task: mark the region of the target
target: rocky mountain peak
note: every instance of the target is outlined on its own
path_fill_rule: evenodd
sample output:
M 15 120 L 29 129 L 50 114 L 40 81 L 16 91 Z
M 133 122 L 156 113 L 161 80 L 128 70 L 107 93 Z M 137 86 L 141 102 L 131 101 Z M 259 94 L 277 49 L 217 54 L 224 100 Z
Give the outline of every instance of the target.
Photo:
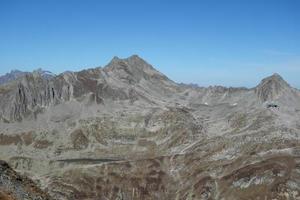
M 274 74 L 270 76 L 263 79 L 262 81 L 271 81 L 269 80 L 276 82 L 282 82 L 286 83 L 286 82 L 282 77 L 282 76 L 277 73 L 274 73 Z
M 115 56 L 108 65 L 105 66 L 103 70 L 107 73 L 121 80 L 127 80 L 131 83 L 135 83 L 140 81 L 142 79 L 149 80 L 156 79 L 158 78 L 162 80 L 163 79 L 167 80 L 167 77 L 162 74 L 144 60 L 137 55 L 133 55 L 129 57 L 124 59 Z
M 266 78 L 256 87 L 251 89 L 225 87 L 221 86 L 203 87 L 175 83 L 159 72 L 137 55 L 123 59 L 116 57 L 104 68 L 91 68 L 76 72 L 66 72 L 47 80 L 38 73 L 30 73 L 8 84 L 0 86 L 0 157 L 6 160 L 9 164 L 0 161 L 0 200 L 19 199 L 43 200 L 48 198 L 47 194 L 35 187 L 33 182 L 18 175 L 9 166 L 30 177 L 55 199 L 75 200 L 98 199 L 221 199 L 297 199 L 300 186 L 299 146 L 300 142 L 300 93 L 289 86 L 278 73 Z M 274 99 L 274 105 L 270 102 L 263 102 Z
M 15 69 L 14 69 L 10 71 L 10 74 L 17 74 L 22 73 L 22 71 Z
M 148 63 L 137 55 L 133 55 L 131 56 L 123 59 L 116 56 L 114 56 L 112 60 L 111 60 L 107 66 L 108 67 L 113 67 L 110 65 L 123 65 L 121 66 L 127 65 L 131 65 L 131 67 L 138 68 L 144 66 L 151 66 Z
M 118 56 L 114 56 L 110 62 L 110 63 L 117 62 L 121 60 Z
M 0 85 L 3 84 L 5 84 L 9 82 L 17 79 L 25 75 L 26 74 L 28 73 L 26 72 L 25 72 L 18 70 L 11 70 L 11 72 L 4 74 L 6 75 L 0 76 Z
M 33 74 L 37 74 L 41 76 L 46 79 L 50 79 L 56 76 L 55 74 L 49 71 L 45 70 L 41 68 L 39 68 L 35 70 L 34 69 Z
M 38 76 L 40 76 L 45 79 L 50 79 L 56 76 L 55 74 L 49 71 L 45 70 L 41 68 L 36 69 L 31 72 L 33 73 L 21 71 L 19 70 L 11 70 L 11 72 L 4 74 L 6 75 L 0 76 L 0 86 L 1 84 L 5 84 L 7 83 L 18 79 L 25 76 L 26 75 L 32 74 L 37 77 Z
M 146 62 L 146 61 L 136 54 L 135 54 L 131 55 L 131 56 L 126 59 L 128 60 L 134 60 L 142 62 Z
M 113 62 L 128 61 L 132 61 L 130 62 L 134 61 L 141 62 L 146 62 L 146 61 L 142 59 L 142 58 L 135 54 L 132 55 L 126 58 L 121 58 L 117 56 L 114 56 L 110 62 L 110 63 Z
M 271 76 L 267 77 L 263 79 L 260 83 L 255 89 L 255 91 L 259 99 L 264 102 L 266 101 L 270 101 L 274 100 L 282 94 L 282 93 L 290 88 L 289 84 L 277 73 L 275 73 Z

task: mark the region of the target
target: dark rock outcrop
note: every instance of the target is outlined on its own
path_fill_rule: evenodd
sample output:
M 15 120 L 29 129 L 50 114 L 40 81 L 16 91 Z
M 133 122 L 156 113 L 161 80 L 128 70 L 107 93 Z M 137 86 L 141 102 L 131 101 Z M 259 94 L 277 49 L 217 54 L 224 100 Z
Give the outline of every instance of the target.
M 45 192 L 40 189 L 33 181 L 28 178 L 24 176 L 22 176 L 17 173 L 4 161 L 0 160 L 0 199 L 3 200 L 22 200 L 26 199 L 35 200 L 51 200 L 50 196 Z

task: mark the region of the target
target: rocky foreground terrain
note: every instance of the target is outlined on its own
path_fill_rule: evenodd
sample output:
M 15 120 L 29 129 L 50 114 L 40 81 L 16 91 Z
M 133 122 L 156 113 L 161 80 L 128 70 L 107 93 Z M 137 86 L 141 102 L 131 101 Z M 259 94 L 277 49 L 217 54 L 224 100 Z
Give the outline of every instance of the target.
M 14 171 L 5 161 L 0 161 L 0 200 L 18 200 L 16 199 L 30 200 L 34 199 L 35 200 L 51 200 L 50 196 L 43 191 L 38 187 L 36 185 L 33 181 L 27 178 L 28 177 L 21 176 Z
M 39 73 L 28 73 L 0 86 L 0 159 L 5 160 L 17 172 L 32 179 L 43 191 L 46 197 L 28 197 L 27 199 L 47 199 L 47 193 L 54 199 L 71 200 L 132 200 L 168 199 L 189 200 L 195 199 L 236 200 L 295 200 L 300 199 L 300 91 L 292 87 L 277 74 L 265 78 L 254 88 L 228 88 L 217 86 L 205 88 L 175 83 L 159 72 L 138 56 L 134 55 L 126 59 L 113 58 L 107 66 L 75 72 L 66 72 L 56 76 L 46 78 Z M 0 200 L 2 194 L 13 194 L 7 192 L 0 179 Z M 25 199 L 19 196 L 5 199 Z

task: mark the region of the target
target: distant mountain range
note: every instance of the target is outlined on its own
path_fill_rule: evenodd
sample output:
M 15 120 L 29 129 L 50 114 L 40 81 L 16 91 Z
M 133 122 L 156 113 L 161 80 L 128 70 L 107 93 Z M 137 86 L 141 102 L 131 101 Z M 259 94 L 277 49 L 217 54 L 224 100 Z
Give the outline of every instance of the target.
M 8 82 L 16 80 L 26 75 L 31 73 L 32 72 L 26 72 L 18 70 L 12 70 L 11 72 L 7 73 L 4 75 L 0 76 L 0 85 L 8 83 Z M 48 79 L 52 78 L 56 75 L 55 74 L 49 71 L 44 70 L 40 68 L 37 68 L 39 69 L 33 71 L 32 73 L 35 73 L 40 74 L 43 78 Z
M 17 70 L 12 70 L 11 72 L 7 73 L 4 75 L 0 76 L 0 84 L 4 84 L 17 79 L 27 74 L 29 72 L 25 72 Z
M 123 59 L 114 57 L 106 66 L 74 72 L 66 72 L 56 75 L 43 70 L 37 70 L 31 73 L 15 71 L 5 75 L 5 84 L 0 85 L 0 158 L 8 163 L 15 170 L 30 177 L 54 199 L 78 200 L 121 199 L 125 200 L 156 199 L 209 199 L 213 200 L 268 199 L 300 199 L 300 91 L 292 87 L 277 73 L 265 78 L 253 88 L 216 86 L 202 87 L 192 84 L 179 84 L 171 80 L 137 55 Z M 29 190 L 17 181 L 8 181 L 0 176 L 0 192 L 7 189 L 6 184 L 17 185 L 16 190 L 25 194 Z M 13 199 L 21 199 L 10 187 L 5 196 L 15 195 Z M 45 199 L 49 196 L 38 190 L 38 195 L 43 194 L 40 199 Z M 5 173 L 5 177 L 16 177 L 15 173 Z M 8 166 L 3 162 L 4 169 Z

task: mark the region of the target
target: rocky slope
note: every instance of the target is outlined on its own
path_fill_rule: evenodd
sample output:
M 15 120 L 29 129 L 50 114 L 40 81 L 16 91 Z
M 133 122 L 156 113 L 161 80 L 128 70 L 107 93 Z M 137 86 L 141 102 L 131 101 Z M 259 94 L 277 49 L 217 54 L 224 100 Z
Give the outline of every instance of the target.
M 51 200 L 50 196 L 36 186 L 33 181 L 23 176 L 21 176 L 14 171 L 6 162 L 2 161 L 0 161 L 0 199 L 3 200 L 23 200 L 27 199 L 34 200 Z
M 107 66 L 75 72 L 67 72 L 49 79 L 43 77 L 37 73 L 28 74 L 20 80 L 13 81 L 0 87 L 0 157 L 10 163 L 14 169 L 32 178 L 55 199 L 215 199 L 300 199 L 300 122 L 300 93 L 283 80 L 278 74 L 266 78 L 254 88 L 228 88 L 217 86 L 205 88 L 175 83 L 159 72 L 137 55 L 124 59 L 114 58 Z M 279 105 L 277 108 L 268 108 L 269 104 Z

